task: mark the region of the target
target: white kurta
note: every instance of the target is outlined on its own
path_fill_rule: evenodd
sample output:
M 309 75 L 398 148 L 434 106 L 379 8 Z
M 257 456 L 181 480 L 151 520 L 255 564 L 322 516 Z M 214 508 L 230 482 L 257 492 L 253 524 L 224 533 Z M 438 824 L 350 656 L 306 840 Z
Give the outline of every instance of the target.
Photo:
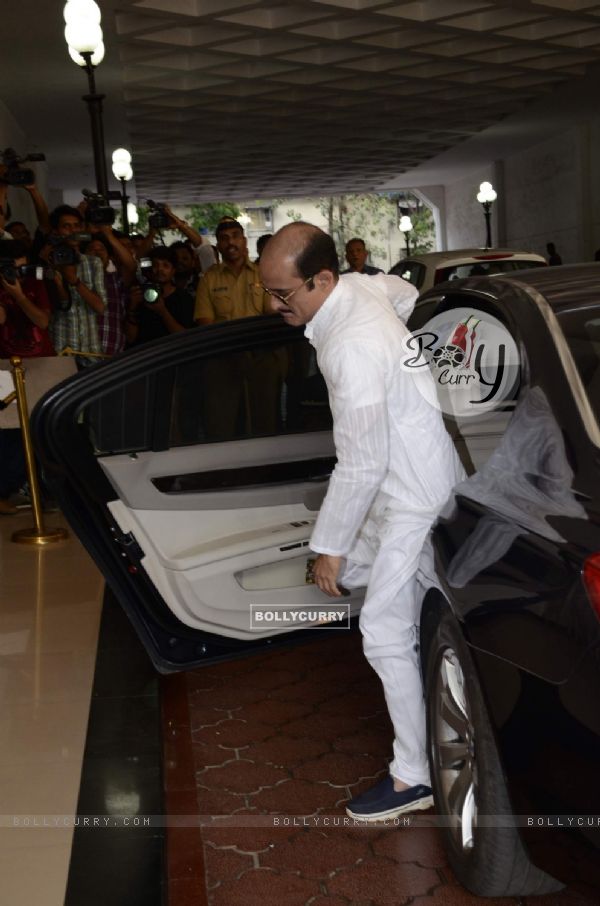
M 392 775 L 411 784 L 428 783 L 423 700 L 415 632 L 420 601 L 416 579 L 420 554 L 432 523 L 463 471 L 439 411 L 430 405 L 432 382 L 429 372 L 417 375 L 400 367 L 405 354 L 401 345 L 408 332 L 403 322 L 411 313 L 417 293 L 413 286 L 395 276 L 349 274 L 344 275 L 304 331 L 317 352 L 318 364 L 327 384 L 333 419 L 337 462 L 312 535 L 311 547 L 315 552 L 346 557 L 347 566 L 341 581 L 350 587 L 368 583 L 361 619 L 365 654 L 382 679 L 395 734 Z

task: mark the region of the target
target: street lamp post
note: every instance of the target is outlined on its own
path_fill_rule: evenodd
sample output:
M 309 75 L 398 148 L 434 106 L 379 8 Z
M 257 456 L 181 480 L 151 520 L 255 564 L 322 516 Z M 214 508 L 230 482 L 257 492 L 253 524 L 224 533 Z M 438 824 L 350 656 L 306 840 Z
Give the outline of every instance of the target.
M 89 94 L 82 96 L 88 107 L 91 124 L 93 152 L 97 191 L 107 199 L 108 183 L 104 144 L 104 138 L 102 114 L 102 103 L 105 96 L 96 92 L 94 69 L 104 58 L 104 48 L 102 30 L 100 25 L 101 17 L 100 9 L 94 0 L 68 0 L 64 8 L 64 18 L 66 23 L 65 36 L 71 58 L 87 72 Z
M 406 256 L 408 257 L 410 253 L 409 234 L 413 227 L 411 219 L 409 215 L 403 215 L 400 219 L 399 225 L 399 229 L 404 235 L 405 242 L 406 246 Z
M 491 211 L 493 202 L 497 199 L 497 193 L 493 188 L 491 183 L 487 182 L 482 182 L 477 195 L 477 201 L 482 204 L 486 225 L 486 249 L 490 249 L 492 245 L 491 222 Z
M 122 212 L 122 227 L 127 236 L 129 233 L 128 198 L 126 192 L 126 183 L 133 178 L 133 171 L 131 165 L 131 155 L 127 149 L 119 148 L 114 151 L 112 157 L 112 171 L 114 175 L 121 183 L 121 192 L 120 196 Z

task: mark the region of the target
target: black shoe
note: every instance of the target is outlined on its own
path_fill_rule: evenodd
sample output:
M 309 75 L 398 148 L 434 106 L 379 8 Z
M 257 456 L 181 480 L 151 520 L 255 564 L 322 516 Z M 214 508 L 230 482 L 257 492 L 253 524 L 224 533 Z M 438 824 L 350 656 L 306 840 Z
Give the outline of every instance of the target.
M 394 792 L 394 780 L 389 774 L 385 779 L 371 789 L 350 801 L 346 807 L 346 813 L 351 817 L 368 821 L 374 821 L 386 818 L 392 818 L 411 811 L 421 811 L 429 809 L 433 804 L 432 789 L 424 785 L 418 785 L 399 792 Z

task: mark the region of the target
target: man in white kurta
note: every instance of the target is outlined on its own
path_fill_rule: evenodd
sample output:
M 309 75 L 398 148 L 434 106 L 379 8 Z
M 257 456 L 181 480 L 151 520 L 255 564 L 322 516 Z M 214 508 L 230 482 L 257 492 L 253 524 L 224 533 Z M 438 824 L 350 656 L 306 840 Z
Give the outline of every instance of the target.
M 316 584 L 328 595 L 340 595 L 338 585 L 368 586 L 360 620 L 365 655 L 381 678 L 395 733 L 394 754 L 388 779 L 348 804 L 348 813 L 369 821 L 427 807 L 432 803 L 425 743 L 425 716 L 416 635 L 420 604 L 417 576 L 420 555 L 433 522 L 463 472 L 438 410 L 430 404 L 432 383 L 428 373 L 417 376 L 401 366 L 406 356 L 402 343 L 408 332 L 404 322 L 412 310 L 417 293 L 414 287 L 397 277 L 350 274 L 339 278 L 334 242 L 316 227 L 298 222 L 285 227 L 270 240 L 260 264 L 263 283 L 271 292 L 274 307 L 289 324 L 305 324 L 305 334 L 317 352 L 318 365 L 326 381 L 333 418 L 337 462 L 311 538 L 311 548 L 319 554 L 314 571 Z

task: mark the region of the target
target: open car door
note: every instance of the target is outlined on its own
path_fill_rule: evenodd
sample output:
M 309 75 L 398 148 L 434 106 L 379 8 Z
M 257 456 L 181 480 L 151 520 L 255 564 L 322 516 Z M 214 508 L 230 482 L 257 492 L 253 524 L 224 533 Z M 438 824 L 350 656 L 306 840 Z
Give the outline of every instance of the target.
M 47 478 L 69 522 L 98 565 L 137 630 L 156 668 L 164 672 L 187 668 L 289 638 L 290 632 L 310 632 L 306 611 L 323 623 L 322 612 L 340 610 L 306 579 L 310 535 L 335 459 L 327 392 L 312 350 L 301 331 L 286 326 L 280 319 L 264 317 L 196 328 L 146 345 L 83 371 L 47 394 L 31 415 L 34 441 Z M 256 610 L 286 608 L 280 622 L 257 622 Z M 356 614 L 363 596 L 356 592 L 342 601 Z

